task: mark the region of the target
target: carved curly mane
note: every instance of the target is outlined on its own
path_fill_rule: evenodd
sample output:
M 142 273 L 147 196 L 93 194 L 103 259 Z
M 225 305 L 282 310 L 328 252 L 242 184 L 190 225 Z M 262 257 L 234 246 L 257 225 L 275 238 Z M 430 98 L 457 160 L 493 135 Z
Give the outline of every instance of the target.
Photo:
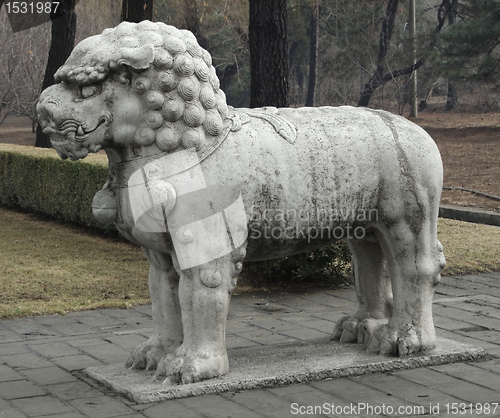
M 134 135 L 134 144 L 148 146 L 155 143 L 162 150 L 168 152 L 180 148 L 190 148 L 194 147 L 198 150 L 209 144 L 222 133 L 228 113 L 228 109 L 224 92 L 219 87 L 219 81 L 209 53 L 199 46 L 195 37 L 190 31 L 183 30 L 158 22 L 143 21 L 137 24 L 125 22 L 113 29 L 107 29 L 100 35 L 94 36 L 79 43 L 68 60 L 57 72 L 55 76 L 56 81 L 62 81 L 82 86 L 97 84 L 105 80 L 114 73 L 118 74 L 125 65 L 133 73 L 131 89 L 142 98 L 143 112 L 142 120 Z M 130 81 L 118 78 L 118 82 L 128 83 Z

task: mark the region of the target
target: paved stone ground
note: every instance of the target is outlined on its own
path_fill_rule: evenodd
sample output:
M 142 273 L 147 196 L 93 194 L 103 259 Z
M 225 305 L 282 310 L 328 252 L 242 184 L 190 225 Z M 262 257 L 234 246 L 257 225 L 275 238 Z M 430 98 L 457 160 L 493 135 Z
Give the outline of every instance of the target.
M 333 417 L 374 416 L 379 415 L 397 417 L 436 416 L 487 417 L 500 416 L 500 380 L 500 272 L 451 278 L 444 278 L 435 295 L 434 317 L 438 335 L 484 348 L 491 356 L 489 360 L 477 363 L 461 363 L 396 372 L 322 381 L 279 388 L 212 395 L 139 405 L 115 394 L 83 376 L 81 370 L 89 366 L 124 362 L 132 348 L 147 338 L 152 328 L 150 305 L 127 310 L 102 310 L 73 313 L 63 316 L 46 316 L 0 321 L 0 417 L 109 418 L 113 417 L 236 418 L 317 416 Z M 235 296 L 232 301 L 228 325 L 227 347 L 244 347 L 318 338 L 331 333 L 335 321 L 352 307 L 355 296 L 353 289 L 311 291 L 307 293 L 264 293 Z

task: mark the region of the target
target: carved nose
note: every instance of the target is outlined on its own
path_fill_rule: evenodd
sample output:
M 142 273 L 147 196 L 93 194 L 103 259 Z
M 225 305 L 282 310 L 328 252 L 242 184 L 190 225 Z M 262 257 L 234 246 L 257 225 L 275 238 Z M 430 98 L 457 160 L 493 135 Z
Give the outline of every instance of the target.
M 59 112 L 62 107 L 63 103 L 62 97 L 59 97 L 64 90 L 60 84 L 50 86 L 42 92 L 40 96 L 39 101 L 36 107 L 38 121 L 43 128 L 45 125 L 57 123 L 54 119 L 56 119 Z
M 39 102 L 36 107 L 37 115 L 38 122 L 43 129 L 52 122 L 54 121 L 54 110 L 62 104 L 61 100 L 54 98 L 48 98 L 46 99 L 42 98 Z
M 53 121 L 53 113 L 50 108 L 46 106 L 42 103 L 39 103 L 36 108 L 38 122 L 42 128 L 44 128 L 49 124 L 52 119 Z

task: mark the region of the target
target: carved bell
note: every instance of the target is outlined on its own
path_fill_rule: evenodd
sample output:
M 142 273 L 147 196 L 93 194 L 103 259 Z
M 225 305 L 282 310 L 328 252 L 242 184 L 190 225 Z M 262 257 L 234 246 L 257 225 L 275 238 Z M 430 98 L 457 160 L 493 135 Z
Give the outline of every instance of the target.
M 115 193 L 109 188 L 105 188 L 97 192 L 93 199 L 92 206 L 92 212 L 94 217 L 98 222 L 102 224 L 112 222 L 116 220 L 118 216 L 118 199 Z

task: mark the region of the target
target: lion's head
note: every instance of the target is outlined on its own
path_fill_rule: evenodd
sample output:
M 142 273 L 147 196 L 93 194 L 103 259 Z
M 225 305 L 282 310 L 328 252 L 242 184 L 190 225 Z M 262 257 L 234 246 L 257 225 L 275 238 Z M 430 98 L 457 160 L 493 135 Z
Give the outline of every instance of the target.
M 183 148 L 201 149 L 222 133 L 228 113 L 224 92 L 219 89 L 219 82 L 209 53 L 200 47 L 192 33 L 161 23 L 144 21 L 137 24 L 124 22 L 113 29 L 106 29 L 102 34 L 88 38 L 77 45 L 68 60 L 55 74 L 56 84 L 43 91 L 37 106 L 38 119 L 44 133 L 50 136 L 51 142 L 61 157 L 76 160 L 84 157 L 90 152 L 96 152 L 103 148 L 135 145 L 145 147 L 155 145 L 162 151 L 171 152 Z

